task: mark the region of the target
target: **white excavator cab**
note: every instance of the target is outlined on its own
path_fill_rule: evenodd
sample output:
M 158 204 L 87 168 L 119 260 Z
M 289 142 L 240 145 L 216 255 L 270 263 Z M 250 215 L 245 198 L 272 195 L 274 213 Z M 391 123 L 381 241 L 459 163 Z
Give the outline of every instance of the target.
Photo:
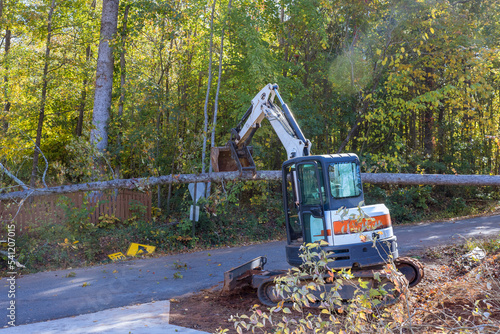
M 358 157 L 354 154 L 336 154 L 334 155 L 308 156 L 289 160 L 283 164 L 283 188 L 285 217 L 287 230 L 287 262 L 297 267 L 303 263 L 299 255 L 300 246 L 306 243 L 325 241 L 327 245 L 322 247 L 330 257 L 335 259 L 334 268 L 368 267 L 381 264 L 398 257 L 396 238 L 393 233 L 389 211 L 384 204 L 365 206 Z

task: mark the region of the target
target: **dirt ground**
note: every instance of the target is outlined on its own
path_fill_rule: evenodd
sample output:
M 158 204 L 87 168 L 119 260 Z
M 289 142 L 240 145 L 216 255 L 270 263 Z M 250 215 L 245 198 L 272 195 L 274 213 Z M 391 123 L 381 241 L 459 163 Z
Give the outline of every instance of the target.
M 224 328 L 233 329 L 233 324 L 228 321 L 231 315 L 247 313 L 255 304 L 260 304 L 254 289 L 246 288 L 233 295 L 222 295 L 220 290 L 210 291 L 212 290 L 204 290 L 199 293 L 184 298 L 171 300 L 170 319 L 170 323 L 181 326 L 208 332 L 215 333 L 218 328 Z
M 471 283 L 470 279 L 478 279 L 478 275 L 485 270 L 481 264 L 464 262 L 462 257 L 467 251 L 461 246 L 453 246 L 430 249 L 424 253 L 410 254 L 424 263 L 425 267 L 425 278 L 419 285 L 411 290 L 410 300 L 415 310 L 413 314 L 416 328 L 422 323 L 422 332 L 441 332 L 442 328 L 453 325 L 446 322 L 454 317 L 472 328 L 481 324 L 481 317 L 474 315 L 474 310 L 478 305 L 473 305 L 476 300 L 485 300 L 484 289 L 476 283 Z M 250 309 L 255 305 L 261 305 L 254 289 L 248 288 L 231 295 L 224 295 L 216 287 L 187 297 L 171 300 L 170 323 L 184 327 L 215 333 L 219 329 L 229 329 L 229 333 L 235 333 L 234 326 L 228 319 L 233 315 L 250 314 Z M 492 279 L 497 288 L 500 284 L 500 255 L 497 250 L 495 254 L 488 254 L 487 258 L 483 260 L 489 275 L 488 279 Z M 481 305 L 491 313 L 487 320 L 500 326 L 500 300 L 487 296 L 493 301 L 489 305 Z M 496 291 L 496 297 L 500 296 L 500 291 Z M 486 284 L 486 278 L 479 280 Z

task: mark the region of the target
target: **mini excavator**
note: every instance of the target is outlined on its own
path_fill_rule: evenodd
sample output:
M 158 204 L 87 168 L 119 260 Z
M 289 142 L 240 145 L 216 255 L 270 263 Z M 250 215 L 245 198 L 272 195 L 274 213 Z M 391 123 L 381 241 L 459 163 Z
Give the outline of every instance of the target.
M 423 266 L 418 260 L 411 258 L 399 257 L 396 237 L 393 232 L 389 209 L 383 204 L 360 206 L 364 201 L 359 158 L 356 154 L 349 153 L 343 154 L 311 155 L 311 143 L 304 135 L 290 110 L 279 94 L 278 84 L 268 84 L 254 97 L 249 108 L 236 127 L 231 130 L 231 136 L 226 146 L 211 148 L 211 164 L 215 172 L 238 171 L 242 173 L 246 171 L 256 172 L 250 143 L 255 132 L 259 129 L 264 118 L 268 120 L 285 148 L 288 160 L 282 164 L 282 188 L 286 230 L 287 234 L 286 257 L 288 264 L 298 267 L 302 265 L 301 248 L 303 244 L 314 243 L 334 261 L 328 265 L 332 270 L 350 269 L 356 283 L 360 277 L 369 282 L 369 287 L 376 287 L 381 284 L 380 277 L 384 277 L 384 265 L 391 260 L 407 280 L 410 288 L 417 285 L 424 276 Z M 263 305 L 274 306 L 279 302 L 274 291 L 274 279 L 285 273 L 281 271 L 263 270 L 268 258 L 261 256 L 224 273 L 224 291 L 231 291 L 246 285 L 250 285 L 257 289 L 258 296 Z M 354 289 L 341 289 L 340 294 L 343 300 L 349 300 L 354 292 Z M 361 213 L 363 219 L 352 219 Z

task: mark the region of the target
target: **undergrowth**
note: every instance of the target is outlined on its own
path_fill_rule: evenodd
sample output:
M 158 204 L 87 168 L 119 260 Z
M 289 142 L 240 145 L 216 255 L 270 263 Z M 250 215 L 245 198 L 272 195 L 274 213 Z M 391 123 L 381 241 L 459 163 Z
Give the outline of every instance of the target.
M 111 214 L 101 215 L 97 222 L 91 223 L 89 216 L 96 208 L 86 202 L 81 206 L 77 206 L 64 196 L 59 201 L 59 207 L 65 212 L 62 218 L 64 225 L 48 219 L 27 225 L 17 236 L 16 245 L 18 260 L 26 266 L 23 272 L 32 272 L 90 265 L 109 262 L 108 255 L 117 252 L 125 253 L 131 242 L 157 246 L 156 254 L 168 254 L 283 239 L 285 236 L 284 215 L 282 207 L 281 184 L 277 182 L 253 182 L 230 182 L 212 186 L 211 194 L 208 198 L 199 200 L 200 212 L 200 220 L 194 224 L 188 218 L 189 207 L 192 203 L 186 186 L 175 191 L 176 200 L 171 203 L 177 210 L 171 211 L 153 207 L 151 221 L 146 220 L 145 207 L 137 202 L 130 203 L 129 219 L 122 220 Z M 367 204 L 384 203 L 389 207 L 393 224 L 425 220 L 433 220 L 491 212 L 498 208 L 497 193 L 478 189 L 462 188 L 461 197 L 453 197 L 457 192 L 443 188 L 426 186 L 406 187 L 391 187 L 365 186 L 365 195 Z
M 165 216 L 159 208 L 153 208 L 151 221 L 146 220 L 146 207 L 138 202 L 130 202 L 129 219 L 123 220 L 111 214 L 101 215 L 97 222 L 92 222 L 90 216 L 95 210 L 98 203 L 92 204 L 87 200 L 80 206 L 75 205 L 71 200 L 63 196 L 58 200 L 58 205 L 63 211 L 62 224 L 48 220 L 36 222 L 24 227 L 21 233 L 17 233 L 16 244 L 17 259 L 27 267 L 21 271 L 25 273 L 91 265 L 110 262 L 108 255 L 119 252 L 125 254 L 131 242 L 156 246 L 156 254 L 168 254 L 221 247 L 281 239 L 285 236 L 281 198 L 278 185 L 270 185 L 260 182 L 251 182 L 244 184 L 236 183 L 213 189 L 211 196 L 198 202 L 201 208 L 200 220 L 195 223 L 193 234 L 193 222 L 187 218 L 189 200 L 184 201 L 180 208 L 176 213 Z M 4 260 L 0 265 L 7 266 Z
M 286 303 L 280 302 L 274 307 L 263 307 L 256 305 L 246 314 L 235 315 L 231 317 L 236 332 L 269 333 L 420 333 L 500 333 L 500 237 L 492 240 L 483 240 L 471 239 L 459 247 L 445 247 L 432 250 L 431 254 L 442 254 L 445 249 L 452 253 L 447 262 L 440 266 L 426 269 L 426 276 L 422 282 L 413 289 L 408 289 L 390 262 L 385 265 L 385 272 L 396 289 L 392 290 L 383 285 L 377 288 L 367 287 L 366 282 L 359 280 L 351 300 L 341 300 L 337 292 L 349 285 L 350 271 L 333 272 L 328 266 L 329 260 L 324 252 L 314 252 L 315 246 L 311 244 L 303 246 L 303 258 L 307 266 L 290 270 L 285 276 L 275 279 L 275 291 Z M 399 294 L 399 299 L 395 304 L 387 305 L 383 301 L 392 294 Z M 219 329 L 219 333 L 228 333 L 230 329 Z M 310 308 L 314 302 L 318 308 Z M 310 261 L 319 257 L 319 261 Z M 299 279 L 308 277 L 305 281 Z

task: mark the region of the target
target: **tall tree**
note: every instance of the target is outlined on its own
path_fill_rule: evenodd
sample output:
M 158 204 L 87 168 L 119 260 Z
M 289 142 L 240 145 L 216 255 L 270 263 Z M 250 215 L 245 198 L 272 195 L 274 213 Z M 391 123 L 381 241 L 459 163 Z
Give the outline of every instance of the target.
M 91 58 L 91 46 L 90 44 L 86 46 L 85 55 L 85 66 L 83 76 L 82 88 L 81 93 L 80 102 L 78 110 L 78 116 L 77 123 L 75 131 L 76 136 L 81 136 L 83 129 L 84 115 L 87 99 L 87 88 L 89 76 L 88 66 Z M 95 9 L 96 5 L 96 0 L 93 0 L 90 6 L 92 13 Z
M 120 61 L 120 95 L 118 113 L 119 123 L 123 115 L 123 108 L 125 97 L 126 70 L 126 61 L 125 57 L 126 53 L 126 43 L 128 31 L 127 25 L 128 19 L 128 15 L 130 8 L 130 4 L 126 4 L 123 17 L 123 24 L 121 34 L 121 38 Z M 120 139 L 118 136 L 118 142 Z
M 123 25 L 121 30 L 120 53 L 120 88 L 119 86 L 120 96 L 118 106 L 118 112 L 117 116 L 118 120 L 118 127 L 119 127 L 117 135 L 118 158 L 117 160 L 118 162 L 116 168 L 118 176 L 121 168 L 120 158 L 122 147 L 123 116 L 123 111 L 125 99 L 126 72 L 126 43 L 128 36 L 128 27 L 127 29 L 128 17 L 130 8 L 130 4 L 126 4 L 124 11 L 123 18 Z
M 4 132 L 8 130 L 8 123 L 7 116 L 10 110 L 9 91 L 8 86 L 9 88 L 9 75 L 8 77 L 9 69 L 9 54 L 11 42 L 11 31 L 9 25 L 4 17 L 4 0 L 0 0 L 0 22 L 6 27 L 4 41 L 5 45 L 4 52 L 4 65 L 5 69 L 4 82 L 4 91 L 3 89 L 4 97 L 4 112 L 1 118 L 3 122 L 0 126 L 3 125 Z
M 47 33 L 45 53 L 44 64 L 42 79 L 42 89 L 38 119 L 38 123 L 35 143 L 32 168 L 31 174 L 30 185 L 33 189 L 35 186 L 37 173 L 41 142 L 44 121 L 46 104 L 47 96 L 48 74 L 48 70 L 50 58 L 50 54 L 52 33 L 52 19 L 54 11 L 56 4 L 55 0 L 52 0 L 49 10 L 47 21 Z
M 216 92 L 214 104 L 214 110 L 212 126 L 211 137 L 211 147 L 215 147 L 215 137 L 217 121 L 219 98 L 220 89 L 222 73 L 223 62 L 224 46 L 224 35 L 226 22 L 223 27 L 221 33 L 221 38 L 219 56 L 219 61 L 218 76 Z M 232 1 L 233 0 L 229 0 L 228 7 L 228 11 L 227 16 L 229 17 Z M 212 166 L 210 163 L 209 168 L 209 172 L 212 172 Z
M 208 129 L 208 104 L 211 86 L 212 78 L 212 66 L 213 44 L 214 17 L 216 4 L 216 0 L 213 0 L 211 17 L 210 24 L 210 36 L 209 55 L 208 78 L 206 95 L 205 99 L 204 114 L 204 126 L 203 137 L 202 160 L 202 173 L 205 173 L 205 162 L 207 141 Z
M 104 152 L 108 146 L 108 135 L 107 128 L 109 120 L 113 85 L 113 72 L 114 60 L 112 43 L 117 31 L 117 27 L 119 0 L 103 0 L 100 34 L 100 39 L 96 71 L 96 77 L 94 98 L 93 119 L 93 128 L 91 132 L 91 143 L 96 146 L 100 152 Z

